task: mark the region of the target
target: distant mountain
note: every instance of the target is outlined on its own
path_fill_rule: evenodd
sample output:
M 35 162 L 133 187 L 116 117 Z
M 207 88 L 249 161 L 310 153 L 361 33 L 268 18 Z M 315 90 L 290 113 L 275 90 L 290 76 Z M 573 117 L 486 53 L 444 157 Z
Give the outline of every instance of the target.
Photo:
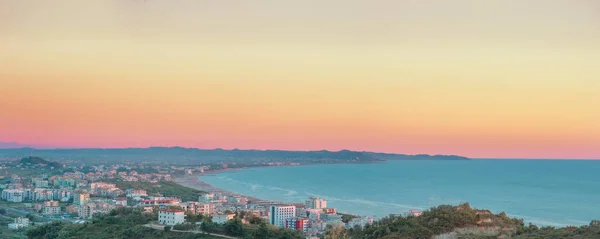
M 132 148 L 110 149 L 93 148 L 85 149 L 0 149 L 0 158 L 15 158 L 32 155 L 54 160 L 76 160 L 108 163 L 135 162 L 162 163 L 166 162 L 178 164 L 193 164 L 204 163 L 208 164 L 221 163 L 247 164 L 277 162 L 290 162 L 307 164 L 312 163 L 359 163 L 380 162 L 390 160 L 463 160 L 468 158 L 458 156 L 428 155 L 410 155 L 364 152 L 346 150 L 336 151 L 294 151 L 272 150 L 235 150 L 212 149 L 208 150 L 193 148 L 171 147 L 151 147 L 149 148 Z
M 17 161 L 17 164 L 20 164 L 28 166 L 48 167 L 53 167 L 56 169 L 61 168 L 64 166 L 61 164 L 56 162 L 50 161 L 48 161 L 42 158 L 38 157 L 33 157 L 29 156 L 31 157 L 27 157 L 20 159 L 22 160 Z
M 20 144 L 13 142 L 0 142 L 0 149 L 8 149 L 23 148 L 28 147 L 30 146 Z

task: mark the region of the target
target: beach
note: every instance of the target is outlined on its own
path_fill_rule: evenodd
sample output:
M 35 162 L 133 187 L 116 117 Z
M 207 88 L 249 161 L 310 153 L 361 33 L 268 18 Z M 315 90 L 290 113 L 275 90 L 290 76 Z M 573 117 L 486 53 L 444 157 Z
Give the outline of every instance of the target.
M 265 202 L 280 203 L 276 201 L 265 200 L 258 198 L 237 193 L 217 188 L 199 179 L 200 174 L 194 174 L 192 175 L 188 175 L 180 177 L 174 178 L 174 182 L 180 185 L 209 193 L 222 193 L 227 196 L 232 197 L 236 196 L 245 197 L 251 202 Z M 218 173 L 216 172 L 211 172 L 211 174 Z

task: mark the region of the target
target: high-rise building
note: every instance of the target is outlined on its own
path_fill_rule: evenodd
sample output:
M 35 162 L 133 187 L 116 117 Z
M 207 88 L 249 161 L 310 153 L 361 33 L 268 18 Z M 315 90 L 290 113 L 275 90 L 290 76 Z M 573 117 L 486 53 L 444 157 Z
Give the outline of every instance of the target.
M 322 209 L 327 208 L 327 201 L 321 198 L 317 197 L 311 197 L 306 201 L 305 202 L 305 207 L 311 209 Z
M 286 220 L 294 218 L 296 215 L 296 207 L 294 206 L 278 206 L 272 205 L 270 208 L 270 223 L 273 225 L 280 227 L 286 227 Z

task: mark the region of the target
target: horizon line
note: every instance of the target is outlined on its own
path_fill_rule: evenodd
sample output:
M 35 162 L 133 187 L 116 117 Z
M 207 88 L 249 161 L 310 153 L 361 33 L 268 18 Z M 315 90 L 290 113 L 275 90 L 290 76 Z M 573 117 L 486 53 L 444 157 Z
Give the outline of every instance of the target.
M 383 154 L 410 155 L 448 156 L 453 156 L 464 157 L 473 160 L 581 160 L 579 161 L 588 160 L 600 160 L 600 158 L 555 158 L 533 157 L 501 157 L 503 158 L 495 157 L 471 157 L 454 154 L 433 154 L 425 153 L 411 154 L 392 152 L 373 151 L 345 149 L 335 150 L 324 149 L 316 150 L 296 150 L 274 149 L 257 149 L 253 148 L 249 149 L 233 148 L 203 148 L 195 147 L 173 146 L 158 146 L 136 147 L 54 147 L 36 146 L 24 145 L 13 142 L 7 142 L 17 144 L 23 147 L 0 148 L 0 150 L 21 149 L 48 150 L 65 150 L 63 149 L 71 150 L 94 149 L 139 149 L 162 148 L 181 148 L 186 149 L 209 150 L 220 150 L 231 151 L 235 150 L 250 151 L 277 151 L 300 152 L 317 152 L 319 151 L 336 152 L 346 151 L 357 152 L 378 153 Z

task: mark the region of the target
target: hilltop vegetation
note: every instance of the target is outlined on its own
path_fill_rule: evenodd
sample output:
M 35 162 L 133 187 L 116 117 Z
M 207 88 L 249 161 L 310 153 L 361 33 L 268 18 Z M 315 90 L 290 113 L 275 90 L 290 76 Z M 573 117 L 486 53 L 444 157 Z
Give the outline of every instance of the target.
M 105 215 L 101 215 L 95 218 L 90 222 L 82 224 L 71 224 L 60 222 L 56 222 L 32 228 L 27 231 L 28 238 L 33 239 L 65 239 L 69 238 L 86 239 L 102 239 L 125 238 L 144 238 L 187 239 L 206 238 L 213 239 L 218 237 L 199 234 L 172 232 L 167 232 L 146 227 L 144 225 L 156 219 L 156 214 L 143 214 L 140 210 L 131 208 L 118 208 Z
M 349 229 L 330 227 L 326 235 L 325 239 L 374 239 L 383 238 L 387 239 L 404 238 L 459 238 L 463 239 L 488 238 L 509 238 L 528 239 L 561 238 L 583 239 L 588 238 L 600 238 L 600 223 L 593 221 L 589 226 L 560 228 L 546 227 L 541 228 L 532 224 L 525 225 L 522 219 L 509 218 L 505 213 L 494 214 L 487 210 L 479 210 L 471 208 L 469 204 L 465 204 L 457 206 L 442 205 L 423 212 L 421 216 L 392 216 L 384 218 L 370 225 Z
M 118 208 L 105 215 L 99 215 L 90 222 L 82 224 L 69 224 L 60 222 L 56 222 L 32 228 L 27 231 L 28 238 L 33 239 L 101 239 L 126 238 L 137 239 L 141 238 L 148 239 L 191 239 L 204 238 L 211 239 L 220 238 L 201 233 L 181 232 L 177 232 L 170 230 L 159 230 L 148 228 L 143 225 L 157 220 L 157 213 L 145 214 L 138 209 L 130 208 Z M 254 224 L 248 225 L 242 224 L 239 219 L 235 219 L 223 224 L 216 224 L 209 221 L 204 223 L 202 227 L 203 230 L 212 233 L 221 233 L 240 238 L 270 238 L 293 239 L 302 239 L 304 238 L 300 232 L 267 225 L 262 222 L 258 225 Z M 186 230 L 195 228 L 195 224 L 184 224 L 175 226 L 175 230 Z
M 19 165 L 30 167 L 50 168 L 52 167 L 56 169 L 62 168 L 64 166 L 63 165 L 57 162 L 45 160 L 44 158 L 29 156 L 31 157 L 27 157 L 23 158 L 16 163 L 17 165 L 21 164 Z
M 145 148 L 103 149 L 33 149 L 29 148 L 15 149 L 0 149 L 0 157 L 13 158 L 33 154 L 43 157 L 61 161 L 68 160 L 92 161 L 96 163 L 118 163 L 129 162 L 162 164 L 167 162 L 173 164 L 219 164 L 223 163 L 252 164 L 275 162 L 281 162 L 307 164 L 318 163 L 361 163 L 378 162 L 388 160 L 407 160 L 411 159 L 418 160 L 451 160 L 468 159 L 460 156 L 431 155 L 411 155 L 362 152 L 345 150 L 339 151 L 293 151 L 271 150 L 226 150 L 218 149 L 210 150 L 175 147 L 169 148 L 161 147 Z

